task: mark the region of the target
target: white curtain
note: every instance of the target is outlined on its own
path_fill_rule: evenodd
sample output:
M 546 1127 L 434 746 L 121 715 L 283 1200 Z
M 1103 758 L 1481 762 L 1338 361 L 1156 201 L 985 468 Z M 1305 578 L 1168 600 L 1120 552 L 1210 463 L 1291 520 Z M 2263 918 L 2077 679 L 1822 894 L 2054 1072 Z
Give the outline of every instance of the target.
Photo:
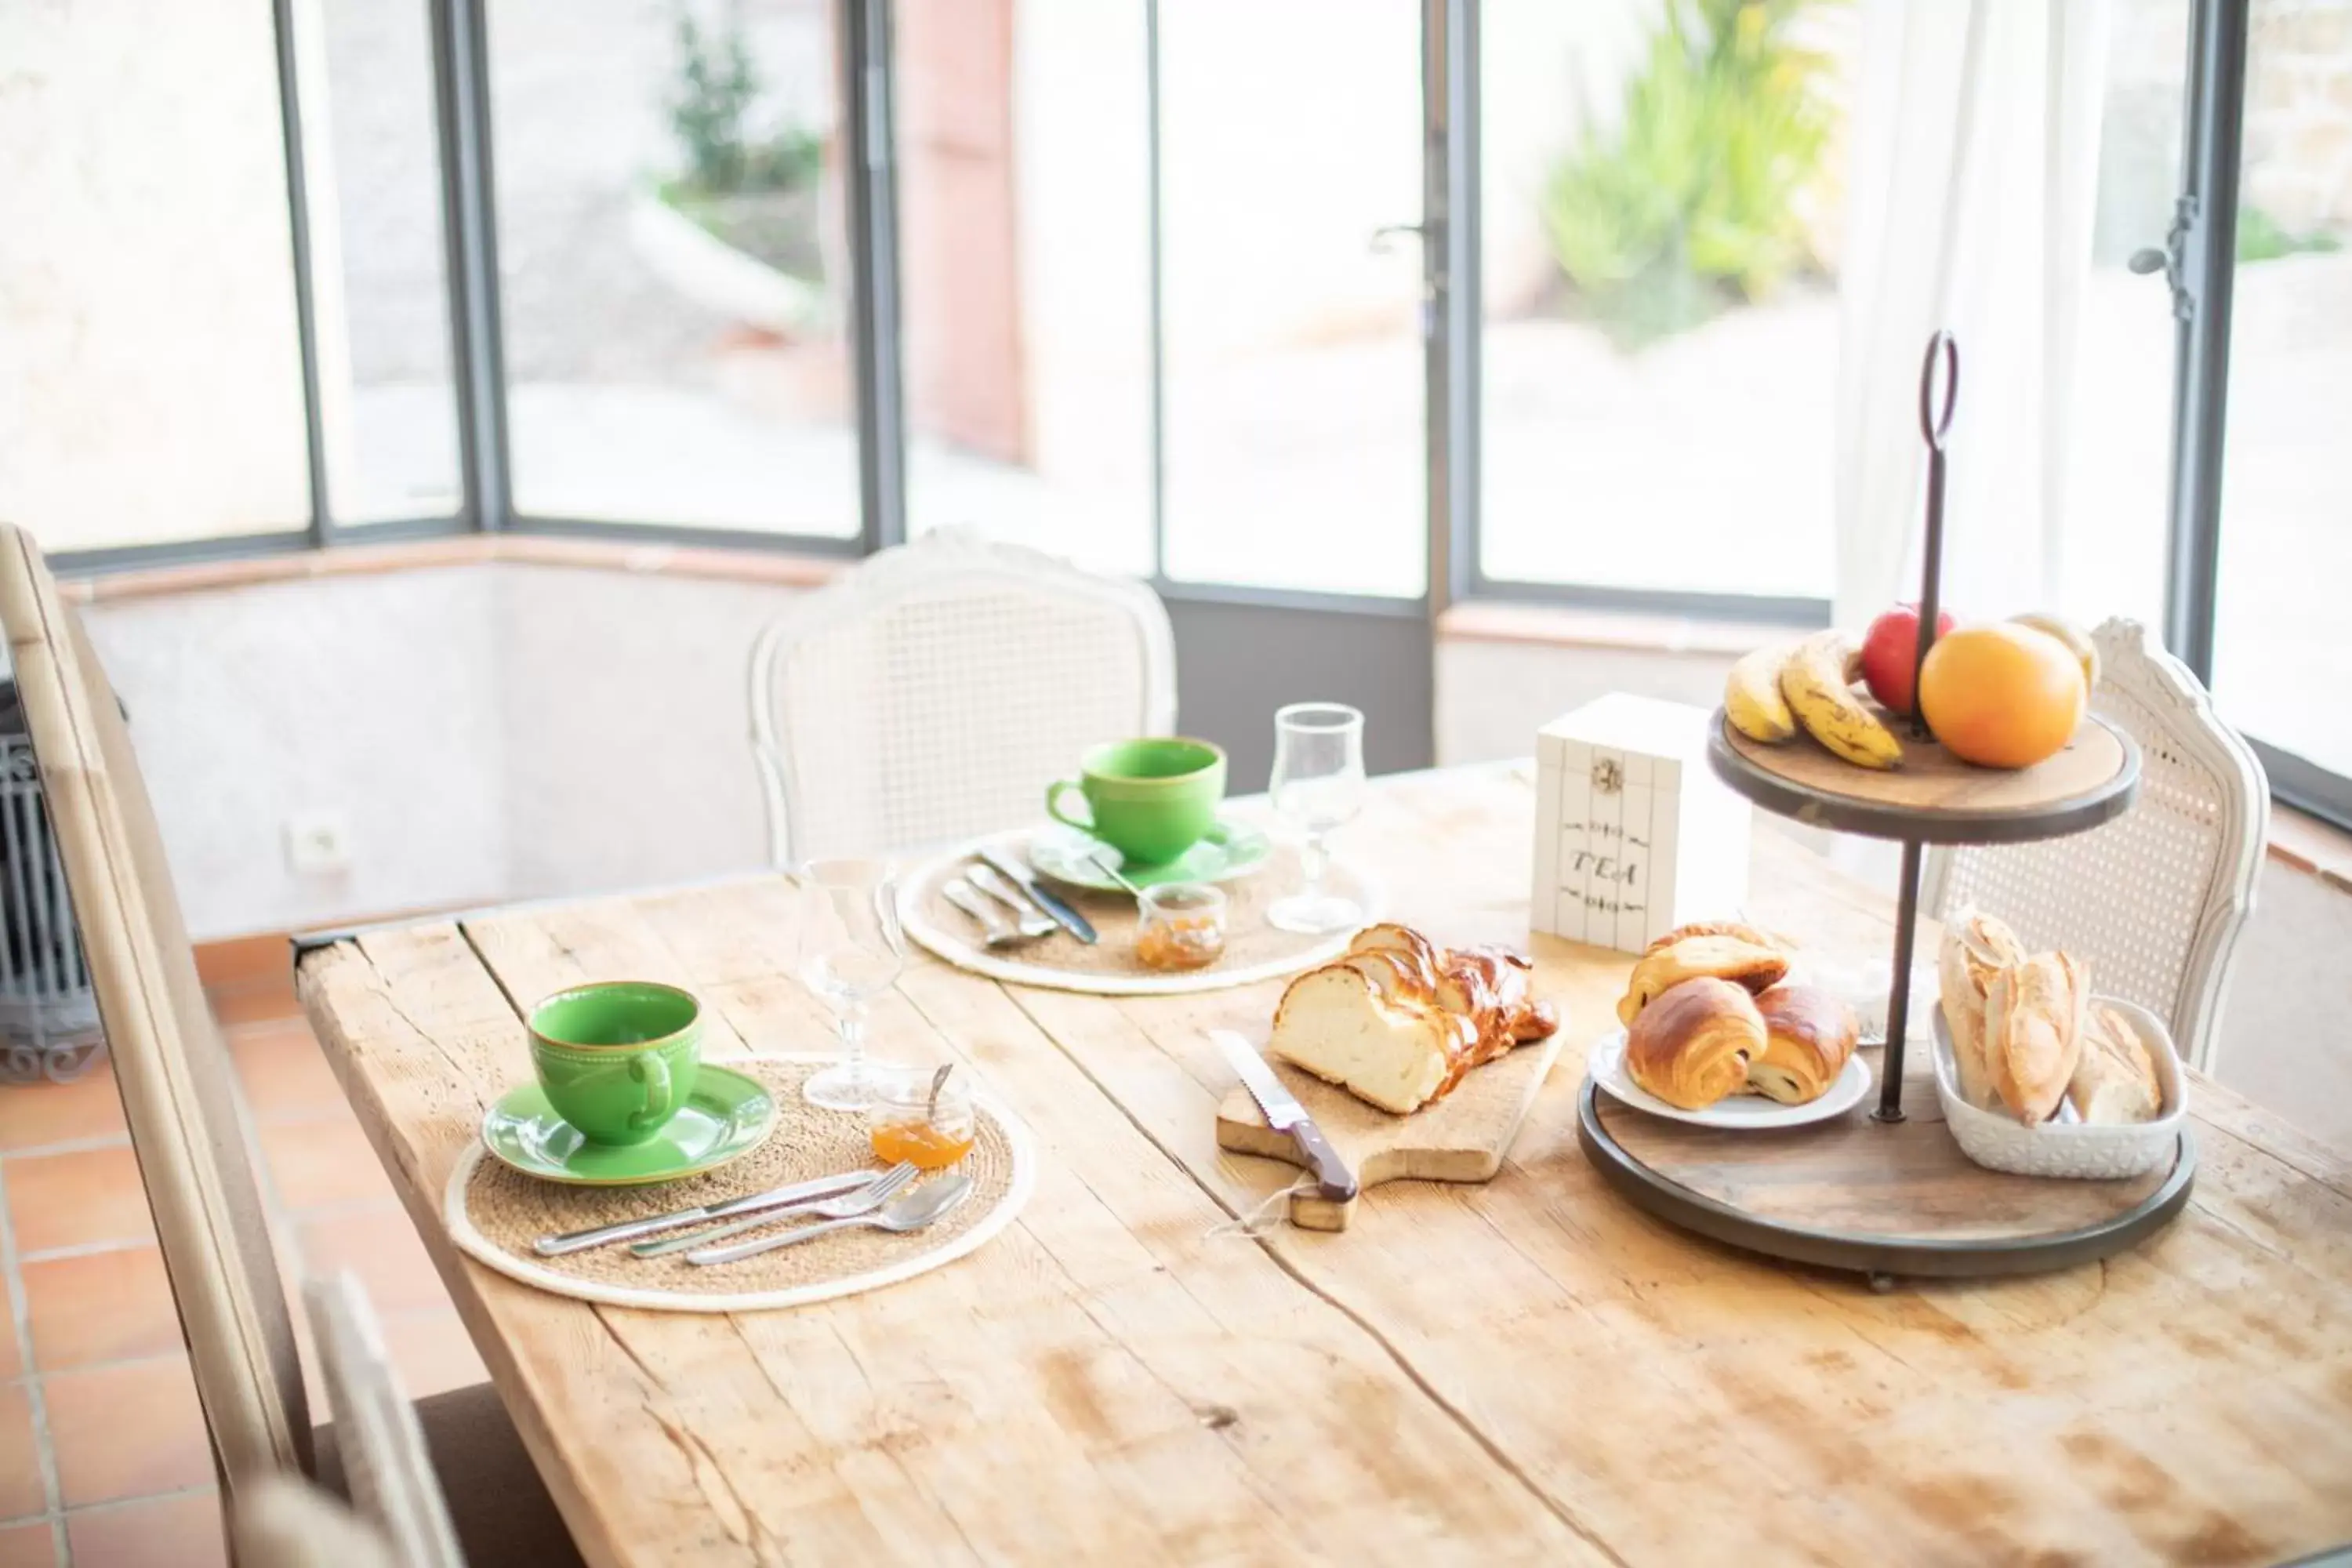
M 1943 602 L 1967 618 L 1986 618 L 2055 603 L 2080 296 L 2090 256 L 2109 0 L 1865 0 L 1862 90 L 1853 113 L 1847 238 L 1842 267 L 1837 449 L 1836 623 L 1858 628 L 1892 602 L 1917 597 L 1924 512 L 1925 445 L 1919 429 L 1918 381 L 1927 342 L 1938 327 L 1952 331 L 1959 348 L 1959 390 L 1948 465 Z

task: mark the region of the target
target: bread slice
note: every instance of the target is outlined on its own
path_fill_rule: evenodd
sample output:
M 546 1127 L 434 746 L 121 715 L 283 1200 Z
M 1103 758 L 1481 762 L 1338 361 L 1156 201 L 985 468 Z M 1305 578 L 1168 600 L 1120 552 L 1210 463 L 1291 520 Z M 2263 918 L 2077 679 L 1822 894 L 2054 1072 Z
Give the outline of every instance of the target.
M 2062 952 L 2041 954 L 2000 970 L 1992 982 L 1986 1002 L 1985 1056 L 1992 1085 L 2002 1102 L 2028 1126 L 2042 1124 L 2054 1113 L 2074 1076 L 2082 1049 L 2088 975 L 2078 961 Z
M 2029 956 L 2012 931 L 2002 921 L 1965 908 L 1948 919 L 1939 952 L 1939 994 L 1962 1099 L 1979 1108 L 1990 1108 L 1997 1100 L 1985 1051 L 1986 999 L 1994 976 L 2002 969 Z
M 2095 1005 L 2090 1008 L 2082 1048 L 2066 1096 L 2084 1123 L 2128 1124 L 2152 1121 L 2160 1113 L 2162 1100 L 2161 1082 L 2151 1053 L 2133 1025 L 2114 1008 Z
M 1469 1019 L 1441 1008 L 1385 999 L 1376 983 L 1356 965 L 1343 962 L 1309 972 L 1291 983 L 1276 1013 L 1267 1051 L 1394 1114 L 1408 1114 L 1438 1095 L 1454 1079 L 1457 1062 L 1477 1045 L 1477 1028 Z

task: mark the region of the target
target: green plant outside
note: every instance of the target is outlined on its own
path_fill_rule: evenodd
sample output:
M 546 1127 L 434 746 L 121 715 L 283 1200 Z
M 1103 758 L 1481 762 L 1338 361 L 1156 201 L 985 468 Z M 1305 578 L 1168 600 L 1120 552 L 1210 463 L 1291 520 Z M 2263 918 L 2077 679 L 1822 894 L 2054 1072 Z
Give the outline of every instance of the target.
M 2335 253 L 2342 248 L 2342 241 L 2336 236 L 2318 229 L 2299 235 L 2287 230 L 2264 210 L 2242 202 L 2239 209 L 2235 238 L 2235 259 L 2241 263 L 2255 263 L 2299 254 Z
M 705 31 L 688 6 L 681 5 L 677 14 L 677 85 L 669 105 L 670 121 L 685 156 L 685 174 L 663 186 L 664 198 L 685 209 L 678 196 L 712 196 L 744 193 L 792 191 L 814 184 L 821 166 L 824 142 L 817 132 L 795 126 L 763 139 L 752 135 L 750 118 L 763 90 L 738 20 L 730 10 L 723 35 L 715 38 Z
M 1818 89 L 1828 59 L 1789 40 L 1790 23 L 1808 8 L 1809 0 L 1668 0 L 1663 27 L 1651 38 L 1643 66 L 1628 83 L 1618 123 L 1605 131 L 1588 124 L 1577 145 L 1552 165 L 1543 197 L 1544 226 L 1557 262 L 1591 317 L 1621 344 L 1636 345 L 1696 325 L 1733 301 L 1762 299 L 1795 274 L 1817 266 L 1797 209 L 1801 192 L 1818 176 L 1835 117 Z

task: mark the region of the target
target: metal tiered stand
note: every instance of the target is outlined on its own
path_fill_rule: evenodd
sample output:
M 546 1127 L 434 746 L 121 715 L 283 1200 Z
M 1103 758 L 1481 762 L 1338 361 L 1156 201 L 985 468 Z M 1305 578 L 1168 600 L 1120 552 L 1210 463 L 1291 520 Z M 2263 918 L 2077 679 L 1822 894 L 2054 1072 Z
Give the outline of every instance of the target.
M 1901 767 L 1884 773 L 1851 766 L 1808 741 L 1765 746 L 1736 732 L 1717 711 L 1708 760 L 1725 784 L 1766 809 L 1812 826 L 1903 844 L 1886 1036 L 1878 1067 L 1879 1104 L 1812 1125 L 1776 1131 L 1724 1130 L 1655 1118 L 1583 1086 L 1579 1112 L 1580 1143 L 1605 1179 L 1635 1205 L 1675 1225 L 1731 1245 L 1800 1263 L 1864 1272 L 1882 1289 L 1897 1276 L 1979 1277 L 2050 1270 L 2120 1252 L 2165 1225 L 2185 1205 L 2194 1175 L 2194 1146 L 2184 1131 L 2171 1164 L 2144 1177 L 2115 1181 L 2055 1180 L 1996 1173 L 1969 1162 L 1944 1124 L 1929 1064 L 1907 1062 L 1906 1047 L 1923 848 L 1927 844 L 2011 844 L 2082 833 L 2125 813 L 2137 797 L 2142 759 L 2130 736 L 2093 714 L 2062 752 L 2027 770 L 1978 768 L 1948 753 L 1915 718 L 1892 721 L 1904 752 Z M 1921 376 L 1920 422 L 1930 457 L 1917 665 L 1933 644 L 1939 606 L 1946 447 L 1958 390 L 1958 352 L 1949 335 L 1932 338 Z

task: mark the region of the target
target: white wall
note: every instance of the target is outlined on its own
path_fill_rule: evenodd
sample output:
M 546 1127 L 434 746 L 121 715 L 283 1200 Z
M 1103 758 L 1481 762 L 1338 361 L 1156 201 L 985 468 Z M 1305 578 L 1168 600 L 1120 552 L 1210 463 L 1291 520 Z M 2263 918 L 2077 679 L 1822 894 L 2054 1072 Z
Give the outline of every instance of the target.
M 87 605 L 81 615 L 124 705 L 192 934 L 201 940 L 506 896 L 510 892 L 499 692 L 488 577 L 477 567 L 290 582 Z M 322 809 L 347 821 L 354 864 L 341 876 L 298 877 L 287 866 L 284 831 L 289 816 Z
M 765 821 L 748 743 L 747 660 L 757 633 L 786 607 L 797 591 L 772 585 L 503 563 L 492 567 L 509 883 L 515 897 L 537 897 L 663 884 L 760 865 L 767 857 Z
M 791 602 L 794 590 L 771 585 L 501 563 L 338 577 L 100 603 L 81 611 L 108 672 L 124 700 L 192 935 L 199 940 L 310 927 L 402 912 L 678 881 L 761 864 L 765 855 L 764 821 L 745 739 L 744 662 L 759 628 Z M 316 810 L 339 813 L 348 825 L 353 865 L 341 876 L 298 876 L 286 861 L 288 819 Z

